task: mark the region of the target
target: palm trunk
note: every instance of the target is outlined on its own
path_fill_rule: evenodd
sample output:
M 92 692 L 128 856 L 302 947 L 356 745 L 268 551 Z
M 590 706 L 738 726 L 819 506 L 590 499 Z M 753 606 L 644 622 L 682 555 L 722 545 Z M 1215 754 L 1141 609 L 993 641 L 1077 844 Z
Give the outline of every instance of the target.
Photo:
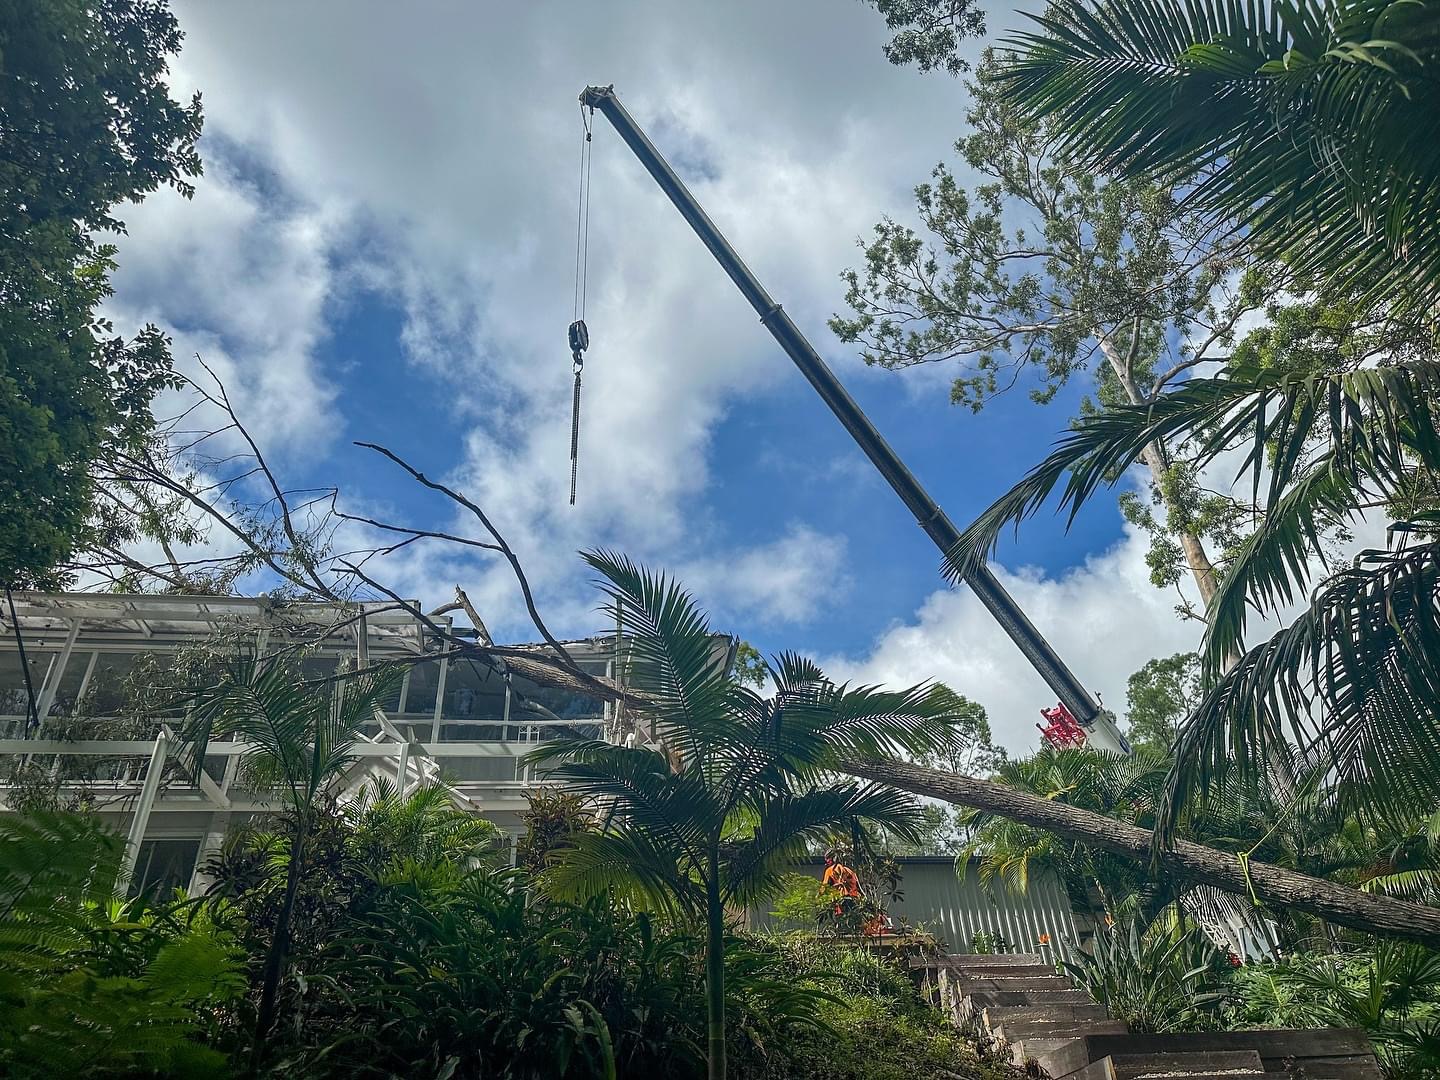
M 1362 891 L 1264 863 L 1249 861 L 1247 870 L 1236 855 L 1179 839 L 1171 847 L 1154 849 L 1154 833 L 1095 813 L 1031 795 L 1003 785 L 897 761 L 852 759 L 843 763 L 843 770 L 858 777 L 887 784 L 909 792 L 984 811 L 1141 862 L 1155 865 L 1156 874 L 1214 887 L 1264 902 L 1311 913 L 1325 920 L 1363 932 L 1418 942 L 1432 948 L 1440 948 L 1440 909 Z
M 289 948 L 293 915 L 303 871 L 306 826 L 302 823 L 297 830 L 287 868 L 285 891 L 273 939 L 262 972 L 261 998 L 258 1006 L 251 1066 L 252 1072 L 258 1075 L 268 1037 L 275 1021 L 279 992 Z
M 712 859 L 707 887 L 706 987 L 708 1051 L 708 1080 L 725 1080 L 727 1069 L 725 1018 L 724 951 L 724 909 L 719 892 L 718 867 Z

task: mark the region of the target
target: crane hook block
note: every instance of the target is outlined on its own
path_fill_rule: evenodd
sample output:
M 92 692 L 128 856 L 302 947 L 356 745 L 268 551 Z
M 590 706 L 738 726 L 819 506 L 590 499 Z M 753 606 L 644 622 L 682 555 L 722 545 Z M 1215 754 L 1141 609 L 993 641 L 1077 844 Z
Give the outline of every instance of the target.
M 589 345 L 588 328 L 583 320 L 576 320 L 569 326 L 568 335 L 569 344 L 572 351 L 572 356 L 577 366 L 583 363 L 583 354 Z

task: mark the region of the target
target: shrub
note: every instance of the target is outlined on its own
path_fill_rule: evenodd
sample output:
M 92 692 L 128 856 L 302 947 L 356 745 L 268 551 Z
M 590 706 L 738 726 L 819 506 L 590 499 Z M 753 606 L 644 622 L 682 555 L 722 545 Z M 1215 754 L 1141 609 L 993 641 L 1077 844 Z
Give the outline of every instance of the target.
M 1214 1028 L 1216 1014 L 1224 996 L 1219 988 L 1224 956 L 1198 930 L 1159 919 L 1146 928 L 1137 917 L 1127 923 L 1115 923 L 1095 934 L 1089 953 L 1075 949 L 1076 960 L 1063 962 L 1070 975 L 1116 1018 L 1125 1020 L 1134 1032 L 1170 1032 Z

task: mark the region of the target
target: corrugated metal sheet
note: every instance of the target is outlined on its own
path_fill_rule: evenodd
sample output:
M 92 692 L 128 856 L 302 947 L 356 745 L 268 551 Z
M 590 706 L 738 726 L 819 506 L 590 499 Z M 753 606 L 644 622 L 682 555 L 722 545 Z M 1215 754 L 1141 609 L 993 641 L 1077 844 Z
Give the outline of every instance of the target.
M 1048 934 L 1053 948 L 1064 956 L 1067 943 L 1077 940 L 1073 915 L 1063 884 L 1050 872 L 1032 871 L 1027 892 L 1018 895 L 998 885 L 992 888 L 982 884 L 973 868 L 961 877 L 954 859 L 946 857 L 905 857 L 897 860 L 901 867 L 903 900 L 891 906 L 891 916 L 934 934 L 952 953 L 970 953 L 972 940 L 980 932 L 1003 937 L 1010 951 L 1035 951 L 1043 934 Z M 778 922 L 765 911 L 752 912 L 753 927 L 776 927 Z M 819 877 L 822 864 L 808 861 L 795 869 Z

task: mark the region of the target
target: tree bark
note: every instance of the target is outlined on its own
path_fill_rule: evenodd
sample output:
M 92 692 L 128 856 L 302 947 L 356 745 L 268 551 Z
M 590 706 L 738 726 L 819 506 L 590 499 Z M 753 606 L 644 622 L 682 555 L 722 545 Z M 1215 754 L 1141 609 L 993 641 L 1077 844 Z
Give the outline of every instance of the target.
M 1218 589 L 1218 579 L 1213 565 L 1199 537 L 1187 531 L 1177 531 L 1186 562 L 1199 590 L 1203 606 L 1207 610 Z M 1131 405 L 1145 404 L 1149 398 L 1141 393 L 1127 364 L 1106 335 L 1097 333 L 1101 351 L 1120 382 Z M 1166 466 L 1164 448 L 1157 442 L 1152 442 L 1141 452 L 1141 459 L 1149 469 L 1154 483 L 1160 490 Z
M 982 810 L 1150 865 L 1154 859 L 1154 872 L 1316 915 L 1326 921 L 1366 933 L 1418 942 L 1432 948 L 1440 948 L 1440 909 L 1365 892 L 1261 862 L 1248 862 L 1248 873 L 1238 856 L 1181 839 L 1170 848 L 1154 849 L 1154 833 L 1086 810 L 1034 796 L 997 783 L 890 760 L 848 760 L 841 767 L 849 774 L 957 805 Z

